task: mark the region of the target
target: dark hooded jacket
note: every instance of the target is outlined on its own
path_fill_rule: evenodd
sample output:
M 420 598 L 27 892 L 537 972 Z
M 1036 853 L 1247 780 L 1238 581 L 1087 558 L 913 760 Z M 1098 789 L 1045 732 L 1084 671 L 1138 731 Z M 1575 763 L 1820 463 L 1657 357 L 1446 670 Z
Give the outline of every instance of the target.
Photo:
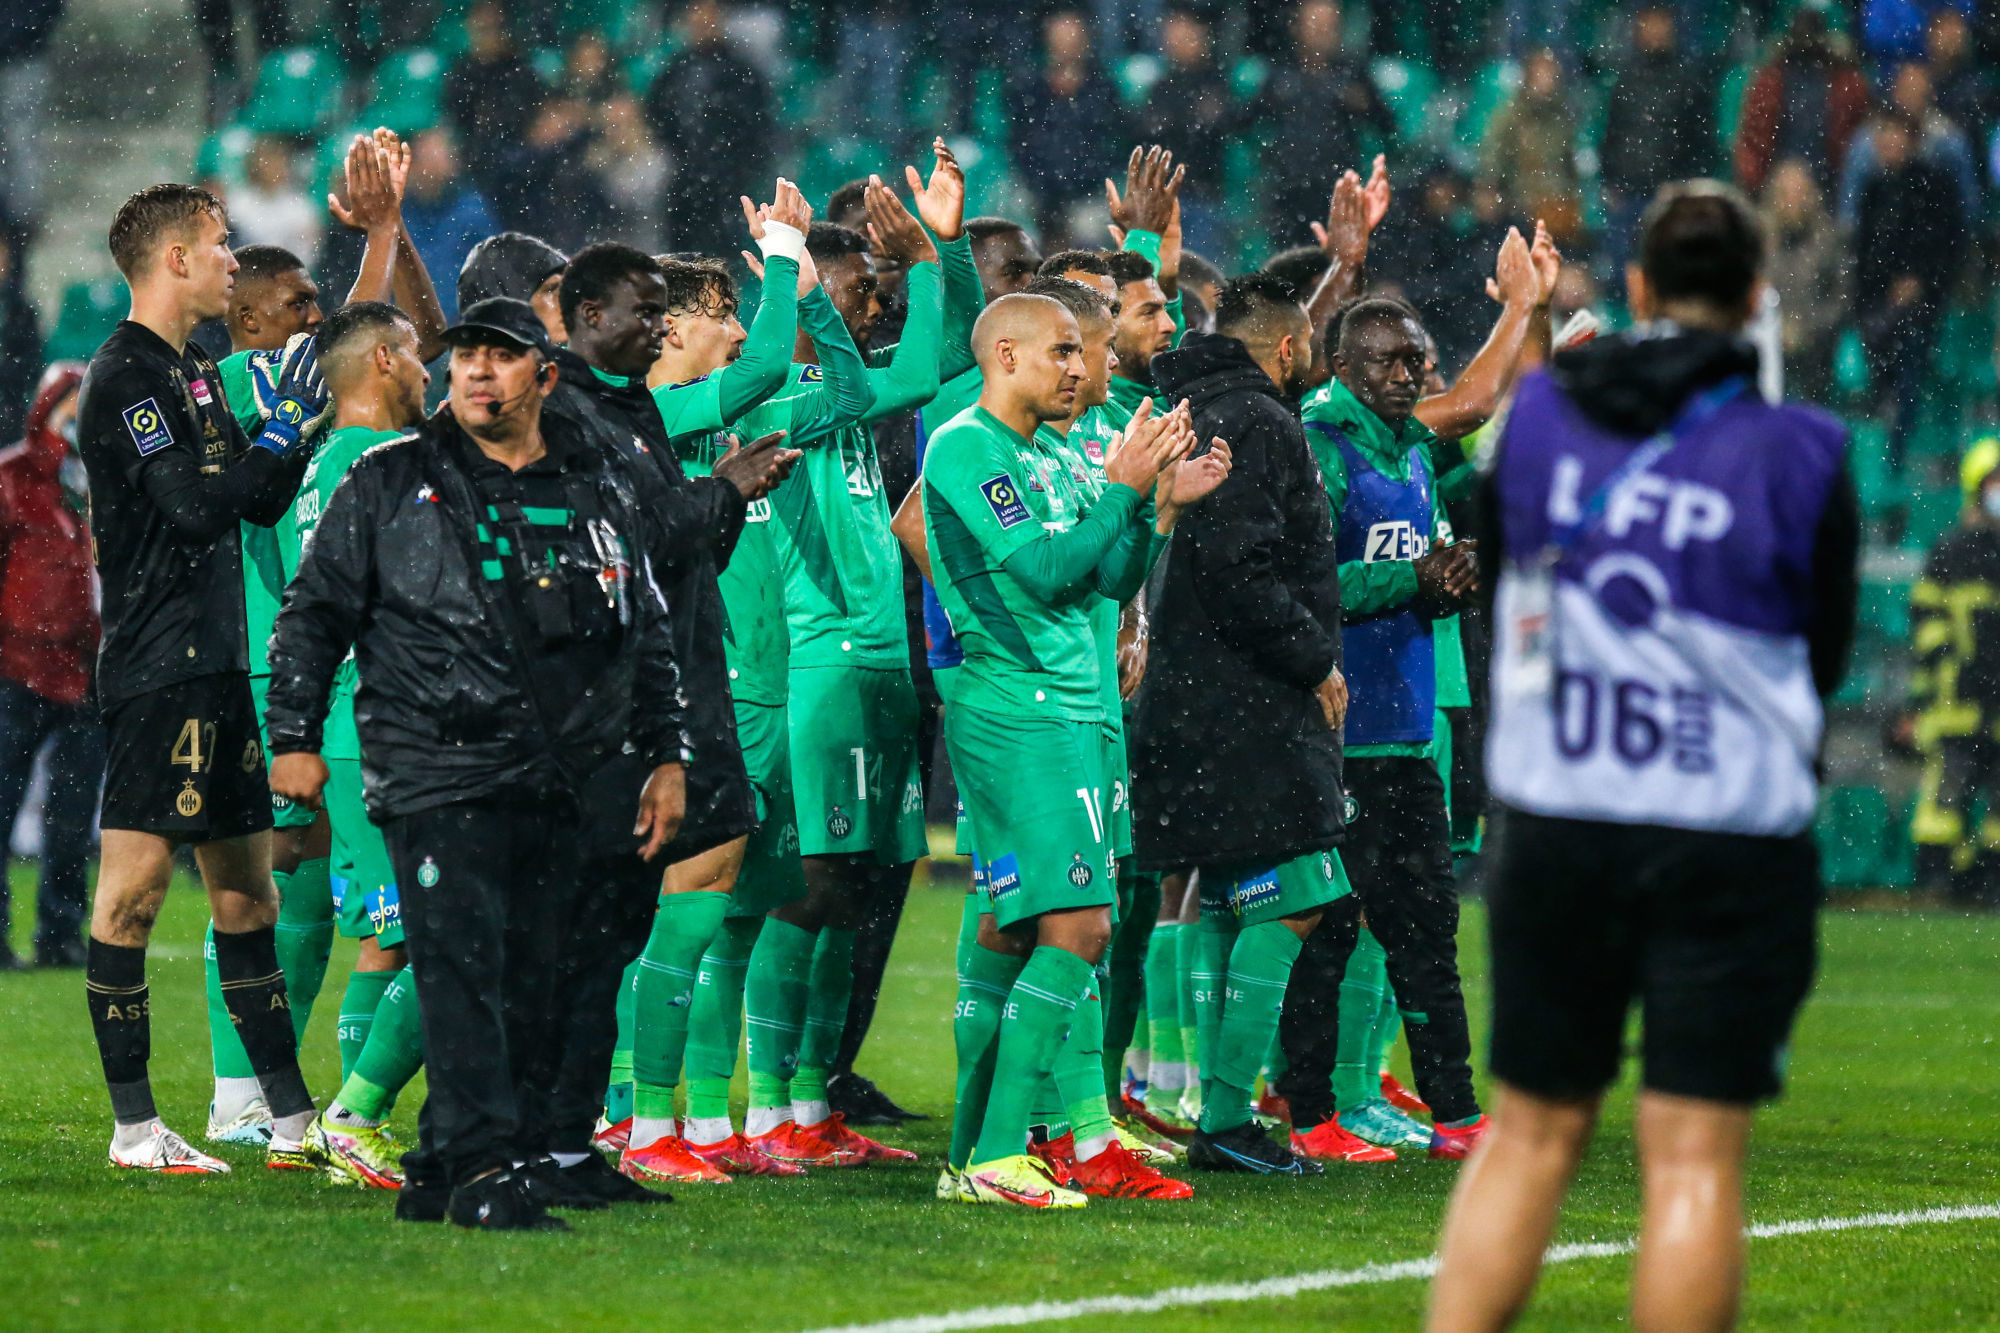
M 355 701 L 370 815 L 379 822 L 443 805 L 501 795 L 544 797 L 575 793 L 616 754 L 629 746 L 643 770 L 688 759 L 681 685 L 657 577 L 642 557 L 633 558 L 629 624 L 602 673 L 565 706 L 533 690 L 532 647 L 501 584 L 482 575 L 476 520 L 482 506 L 470 467 L 477 450 L 446 407 L 408 437 L 376 447 L 356 462 L 329 503 L 286 594 L 273 634 L 267 716 L 272 753 L 319 750 L 334 672 L 352 645 L 362 680 Z M 561 422 L 545 417 L 544 431 L 628 551 L 650 552 L 658 542 L 628 473 Z
M 555 359 L 560 378 L 544 409 L 555 419 L 570 421 L 623 459 L 653 524 L 656 544 L 651 552 L 669 605 L 675 653 L 686 698 L 685 722 L 694 756 L 687 774 L 687 808 L 683 826 L 664 854 L 671 860 L 681 860 L 745 834 L 756 824 L 755 800 L 738 740 L 723 643 L 724 610 L 717 578 L 741 534 L 748 506 L 734 485 L 717 477 L 688 478 L 668 438 L 661 415 L 642 378 L 618 385 L 601 377 L 577 354 L 558 348 Z M 629 830 L 606 827 L 597 842 L 625 843 Z
M 1199 439 L 1226 439 L 1235 459 L 1230 477 L 1212 496 L 1183 514 L 1152 588 L 1152 640 L 1145 682 L 1137 697 L 1131 737 L 1135 855 L 1145 870 L 1247 862 L 1269 865 L 1335 846 L 1343 839 L 1342 741 L 1325 719 L 1314 691 L 1341 662 L 1339 579 L 1332 526 L 1319 471 L 1294 407 L 1235 338 L 1191 333 L 1178 349 L 1153 359 L 1154 381 L 1164 400 L 1189 399 Z
M 564 253 L 538 237 L 517 231 L 507 231 L 485 238 L 468 252 L 457 278 L 456 297 L 460 310 L 487 298 L 501 296 L 527 301 L 550 275 L 565 270 L 569 261 Z
M 91 540 L 84 514 L 86 491 L 82 462 L 71 443 L 47 427 L 51 413 L 81 382 L 85 368 L 78 362 L 59 362 L 48 367 L 29 411 L 24 439 L 0 453 L 0 675 L 58 704 L 77 705 L 87 697 L 99 636 Z

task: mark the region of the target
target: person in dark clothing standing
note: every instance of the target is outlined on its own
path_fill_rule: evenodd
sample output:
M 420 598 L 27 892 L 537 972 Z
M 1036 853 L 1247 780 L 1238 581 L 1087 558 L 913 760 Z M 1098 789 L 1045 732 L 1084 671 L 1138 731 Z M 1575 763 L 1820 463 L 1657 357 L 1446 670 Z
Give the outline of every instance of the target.
M 682 473 L 644 378 L 661 350 L 668 293 L 657 262 L 642 251 L 617 243 L 598 243 L 576 253 L 562 278 L 562 317 L 571 339 L 553 358 L 562 379 L 545 408 L 550 420 L 570 424 L 626 467 L 655 531 L 649 556 L 665 587 L 688 587 L 693 569 L 725 566 L 742 527 L 744 509 L 784 479 L 798 455 L 770 436 L 723 454 L 710 478 L 689 478 Z M 635 752 L 610 756 L 588 779 L 582 793 L 585 821 L 581 876 L 585 888 L 570 926 L 556 986 L 556 1010 L 564 1016 L 559 1063 L 546 1118 L 544 1147 L 561 1167 L 562 1179 L 609 1199 L 651 1197 L 651 1192 L 616 1172 L 591 1146 L 617 1039 L 617 990 L 625 969 L 644 948 L 662 888 L 662 867 L 641 856 L 641 842 L 625 822 L 617 793 L 644 781 L 645 758 Z M 694 614 L 692 600 L 669 608 L 684 683 L 704 696 L 685 701 L 691 739 L 690 786 L 707 786 L 710 774 L 741 773 L 735 733 L 692 724 L 729 705 L 720 638 L 678 623 Z M 683 828 L 660 858 L 668 863 L 685 860 L 735 837 L 733 824 Z
M 718 0 L 692 0 L 685 10 L 686 46 L 659 71 L 644 97 L 644 117 L 657 142 L 674 155 L 677 167 L 665 190 L 662 212 L 667 245 L 676 252 L 729 255 L 736 248 L 736 199 L 768 174 L 774 153 L 773 94 L 766 80 L 756 69 L 726 47 L 724 29 L 725 6 Z
M 275 525 L 299 488 L 309 453 L 300 440 L 328 411 L 309 338 L 287 349 L 278 368 L 273 416 L 249 442 L 224 399 L 218 366 L 187 340 L 196 324 L 226 312 L 235 270 L 222 201 L 194 186 L 162 183 L 127 198 L 113 219 L 109 249 L 132 292 L 131 312 L 94 355 L 80 391 L 77 440 L 87 471 L 104 613 L 96 686 L 109 752 L 101 860 L 86 963 L 86 996 L 116 1122 L 109 1160 L 121 1167 L 178 1174 L 227 1173 L 227 1164 L 198 1152 L 160 1121 L 149 1084 L 150 1000 L 145 974 L 146 946 L 170 881 L 176 848 L 192 845 L 214 915 L 216 960 L 227 1005 L 273 1118 L 269 1165 L 279 1169 L 312 1169 L 303 1138 L 316 1112 L 298 1067 L 289 1003 L 274 944 L 278 898 L 271 874 L 271 801 L 248 672 L 239 524 Z
M 1332 535 L 1312 455 L 1291 404 L 1311 369 L 1310 319 L 1282 281 L 1258 273 L 1226 284 L 1218 298 L 1215 334 L 1191 336 L 1151 361 L 1158 392 L 1191 406 L 1198 441 L 1227 438 L 1234 462 L 1229 480 L 1183 521 L 1151 600 L 1152 637 L 1147 670 L 1133 712 L 1131 759 L 1135 858 L 1142 871 L 1199 870 L 1201 909 L 1197 994 L 1208 1054 L 1200 1127 L 1189 1148 L 1189 1164 L 1210 1169 L 1298 1175 L 1321 1173 L 1322 1144 L 1274 1144 L 1251 1120 L 1250 1093 L 1277 1029 L 1287 980 L 1304 940 L 1349 888 L 1332 853 L 1343 833 L 1340 729 L 1348 706 L 1341 665 L 1340 592 Z M 1225 681 L 1227 707 L 1192 703 Z M 1357 1144 L 1357 1152 L 1380 1159 L 1382 1151 Z
M 1342 854 L 1359 909 L 1381 947 L 1407 1029 L 1419 1094 L 1434 1112 L 1428 1150 L 1435 1157 L 1464 1157 L 1484 1128 L 1469 1069 L 1469 1035 L 1456 959 L 1458 905 L 1444 783 L 1436 762 L 1437 647 L 1432 624 L 1461 610 L 1475 580 L 1472 542 L 1452 544 L 1433 469 L 1436 438 L 1415 413 L 1426 382 L 1427 341 L 1413 311 L 1399 302 L 1373 298 L 1348 307 L 1330 336 L 1335 377 L 1307 406 L 1304 417 L 1332 517 L 1340 566 L 1348 675 L 1356 698 L 1345 733 L 1348 840 Z M 1339 989 L 1355 940 L 1356 912 L 1336 919 L 1295 975 L 1283 1033 L 1289 1066 L 1281 1084 L 1300 1126 L 1334 1118 L 1331 1078 L 1337 1058 Z
M 1958 270 L 1967 232 L 1959 191 L 1946 169 L 1917 155 L 1922 129 L 1898 111 L 1889 112 L 1874 134 L 1878 168 L 1862 189 L 1855 230 L 1855 307 L 1877 392 L 1894 413 L 1888 444 L 1891 465 L 1900 468 L 1916 417 L 1942 315 Z
M 28 790 L 35 757 L 48 746 L 49 783 L 43 811 L 42 876 L 37 903 L 36 964 L 78 968 L 86 959 L 80 927 L 86 911 L 86 868 L 105 763 L 103 729 L 88 696 L 100 631 L 93 587 L 84 467 L 76 452 L 78 390 L 84 367 L 60 361 L 45 371 L 20 444 L 0 454 L 0 830 L 11 830 Z M 8 886 L 0 880 L 0 970 L 17 965 L 8 938 Z
M 370 817 L 382 826 L 398 879 L 410 963 L 420 992 L 429 1089 L 418 1148 L 406 1154 L 397 1217 L 491 1229 L 561 1229 L 546 1206 L 589 1206 L 561 1191 L 538 1164 L 531 1080 L 556 1044 L 554 990 L 571 913 L 582 893 L 573 860 L 584 792 L 609 818 L 628 819 L 639 857 L 655 858 L 681 824 L 689 749 L 667 615 L 649 555 L 658 545 L 625 466 L 542 407 L 558 376 L 540 319 L 525 302 L 498 297 L 472 306 L 445 337 L 452 348 L 450 400 L 419 432 L 365 454 L 350 470 L 315 529 L 274 630 L 269 710 L 274 790 L 316 807 L 328 773 L 318 753 L 333 674 L 352 648 L 361 679 L 355 699 Z M 621 788 L 592 789 L 589 777 L 627 747 L 639 757 Z
M 1244 126 L 1246 115 L 1214 53 L 1214 16 L 1205 8 L 1185 2 L 1170 7 L 1163 28 L 1162 52 L 1167 66 L 1136 118 L 1138 135 L 1146 143 L 1175 145 L 1175 158 L 1188 167 L 1191 180 L 1179 190 L 1186 247 L 1211 254 L 1225 253 L 1229 248 L 1220 231 L 1218 188 L 1226 178 L 1227 148 Z
M 487 198 L 498 203 L 504 181 L 503 164 L 507 155 L 525 142 L 529 123 L 546 90 L 510 32 L 506 10 L 497 0 L 480 0 L 465 11 L 466 50 L 445 74 L 442 92 L 443 109 L 461 144 L 468 173 Z
M 1813 836 L 1825 697 L 1838 686 L 1853 636 L 1860 520 L 1839 422 L 1811 408 L 1765 402 L 1756 390 L 1758 351 L 1740 335 L 1757 309 L 1765 241 L 1747 200 L 1712 181 L 1667 188 L 1647 216 L 1639 265 L 1626 270 L 1635 331 L 1564 352 L 1521 384 L 1484 485 L 1482 566 L 1498 576 L 1488 772 L 1502 811 L 1487 886 L 1496 1102 L 1491 1132 L 1461 1178 L 1444 1225 L 1426 1327 L 1432 1333 L 1504 1329 L 1522 1314 L 1609 1088 L 1618 1078 L 1632 1009 L 1641 1011 L 1643 1070 L 1634 1124 L 1643 1186 L 1632 1322 L 1642 1328 L 1724 1329 L 1735 1326 L 1745 1265 L 1743 1191 L 1754 1106 L 1780 1092 L 1790 1032 L 1814 975 L 1820 878 Z
M 1068 216 L 1078 204 L 1092 201 L 1101 191 L 1103 145 L 1122 140 L 1125 114 L 1116 89 L 1092 49 L 1090 23 L 1081 8 L 1059 8 L 1042 19 L 1043 57 L 1033 73 L 1019 78 L 1010 93 L 1011 114 L 1008 119 L 1014 158 L 1037 201 L 1040 232 L 1045 239 L 1068 236 Z
M 1674 8 L 1661 0 L 1649 0 L 1633 18 L 1633 51 L 1620 67 L 1608 97 L 1601 151 L 1601 176 L 1608 219 L 1607 253 L 1614 265 L 1621 264 L 1630 249 L 1639 214 L 1662 183 L 1709 175 L 1718 155 L 1713 123 L 1714 87 L 1688 53 L 1678 49 Z
M 1306 0 L 1297 7 L 1291 58 L 1277 64 L 1250 108 L 1255 138 L 1262 152 L 1260 178 L 1264 193 L 1267 234 L 1277 247 L 1301 242 L 1310 223 L 1324 218 L 1333 187 L 1342 172 L 1365 160 L 1363 133 L 1373 135 L 1376 152 L 1394 152 L 1397 126 L 1393 115 L 1362 62 L 1343 54 L 1340 43 L 1341 8 L 1331 0 Z

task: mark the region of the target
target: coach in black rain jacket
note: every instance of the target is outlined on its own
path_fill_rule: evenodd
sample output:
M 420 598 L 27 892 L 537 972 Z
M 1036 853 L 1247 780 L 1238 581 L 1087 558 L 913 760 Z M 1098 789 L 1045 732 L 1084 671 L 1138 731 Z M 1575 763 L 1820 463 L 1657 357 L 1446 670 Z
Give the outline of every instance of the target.
M 355 701 L 369 812 L 375 823 L 456 802 L 523 790 L 575 793 L 583 779 L 629 742 L 651 767 L 685 761 L 684 707 L 665 607 L 645 563 L 635 560 L 631 629 L 591 688 L 566 701 L 537 699 L 531 687 L 529 634 L 508 632 L 515 615 L 502 584 L 482 576 L 474 520 L 481 508 L 468 466 L 479 451 L 446 406 L 411 435 L 367 451 L 344 478 L 316 529 L 275 625 L 267 715 L 273 753 L 319 750 L 333 674 L 352 643 L 361 679 Z M 613 529 L 654 549 L 650 520 L 616 464 L 550 417 L 543 427 L 552 454 L 559 446 Z
M 1152 639 L 1145 681 L 1137 699 L 1131 739 L 1135 855 L 1141 869 L 1169 871 L 1201 864 L 1276 863 L 1338 844 L 1343 833 L 1340 734 L 1328 726 L 1315 690 L 1341 662 L 1340 599 L 1334 540 L 1322 481 L 1295 408 L 1237 338 L 1191 333 L 1179 348 L 1154 358 L 1153 377 L 1162 404 L 1189 399 L 1198 439 L 1224 438 L 1233 452 L 1232 474 L 1215 494 L 1182 515 L 1152 590 Z

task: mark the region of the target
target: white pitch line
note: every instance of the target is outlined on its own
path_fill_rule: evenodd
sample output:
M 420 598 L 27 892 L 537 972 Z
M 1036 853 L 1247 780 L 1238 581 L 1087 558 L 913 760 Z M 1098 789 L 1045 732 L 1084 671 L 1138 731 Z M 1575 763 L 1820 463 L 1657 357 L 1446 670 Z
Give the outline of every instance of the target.
M 954 1333 L 958 1331 L 1021 1326 L 1107 1314 L 1146 1314 L 1184 1306 L 1248 1302 L 1292 1297 L 1309 1292 L 1433 1277 L 1438 1260 L 1434 1257 L 1306 1273 L 1251 1282 L 1176 1287 L 1139 1295 L 1113 1295 L 1058 1302 L 1048 1301 L 1008 1306 L 994 1306 L 818 1329 L 812 1333 Z M 2000 1219 L 2000 1205 L 1981 1204 L 1758 1224 L 1746 1228 L 1746 1235 L 1754 1239 L 1968 1221 Z M 1558 1264 L 1582 1259 L 1616 1257 L 1636 1251 L 1636 1239 L 1554 1246 L 1544 1254 L 1544 1264 Z

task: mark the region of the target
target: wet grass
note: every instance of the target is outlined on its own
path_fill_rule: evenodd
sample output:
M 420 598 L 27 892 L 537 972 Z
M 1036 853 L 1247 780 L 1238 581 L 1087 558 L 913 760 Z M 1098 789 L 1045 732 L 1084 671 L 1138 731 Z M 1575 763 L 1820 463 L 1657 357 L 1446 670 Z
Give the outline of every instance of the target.
M 915 892 L 863 1070 L 931 1121 L 883 1136 L 925 1154 L 925 1166 L 685 1189 L 670 1207 L 577 1216 L 571 1236 L 482 1236 L 392 1223 L 388 1197 L 262 1170 L 256 1153 L 224 1149 L 238 1170 L 227 1179 L 136 1178 L 104 1165 L 108 1118 L 77 973 L 0 974 L 0 1328 L 566 1328 L 799 1329 L 991 1305 L 1244 1280 L 1426 1256 L 1457 1167 L 1423 1160 L 1341 1169 L 1308 1183 L 1201 1176 L 1191 1204 L 1098 1201 L 1081 1215 L 1029 1216 L 937 1203 L 931 1196 L 950 1111 L 953 893 Z M 1759 1120 L 1751 1195 L 1753 1219 L 1771 1221 L 1999 1201 L 2000 921 L 1943 914 L 1830 913 L 1820 979 L 1795 1043 L 1790 1097 Z M 1754 1244 L 1746 1327 L 1938 1329 L 2000 1325 L 2000 1221 L 1791 1237 Z M 204 914 L 198 892 L 171 896 L 153 964 L 155 1091 L 170 1124 L 199 1136 L 210 1078 L 198 953 Z M 1190 1308 L 1142 1318 L 1179 1329 L 1414 1327 L 1422 1286 L 1408 1281 L 1266 1302 Z M 1635 1225 L 1629 1086 L 1617 1094 L 1565 1218 L 1559 1240 L 1624 1240 Z M 1585 1260 L 1550 1270 L 1526 1327 L 1595 1328 L 1622 1323 L 1628 1259 Z M 336 1079 L 333 1017 L 352 946 L 339 944 L 309 1039 L 308 1080 L 324 1096 Z M 1473 909 L 1463 941 L 1480 1025 L 1480 915 Z M 1135 1327 L 1140 1317 L 1092 1318 L 1092 1326 Z M 397 1119 L 413 1130 L 414 1088 Z

